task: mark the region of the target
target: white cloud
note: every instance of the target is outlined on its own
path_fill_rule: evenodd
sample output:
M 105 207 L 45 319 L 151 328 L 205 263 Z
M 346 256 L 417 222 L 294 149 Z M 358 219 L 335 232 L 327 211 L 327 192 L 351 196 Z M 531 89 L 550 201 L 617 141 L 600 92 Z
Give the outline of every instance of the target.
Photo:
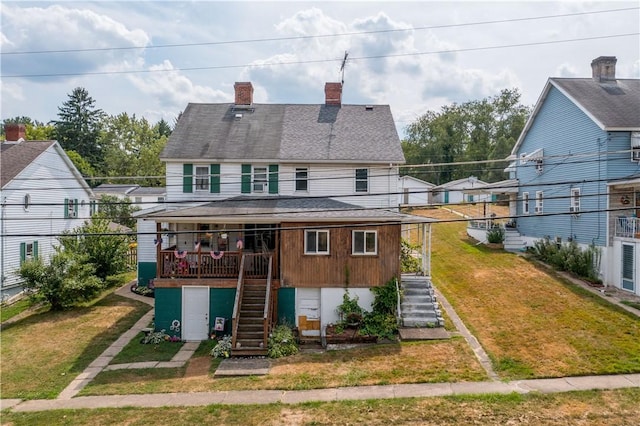
M 70 52 L 56 53 L 4 55 L 2 65 L 4 74 L 32 74 L 83 73 L 113 68 L 115 64 L 131 61 L 135 62 L 135 58 L 141 54 L 141 49 L 84 52 L 80 50 L 113 47 L 134 47 L 147 45 L 151 39 L 144 31 L 137 29 L 130 30 L 122 23 L 87 9 L 76 9 L 55 5 L 44 8 L 38 7 L 18 7 L 3 5 L 1 14 L 2 24 L 2 46 L 4 52 L 27 52 L 53 50 L 73 50 Z

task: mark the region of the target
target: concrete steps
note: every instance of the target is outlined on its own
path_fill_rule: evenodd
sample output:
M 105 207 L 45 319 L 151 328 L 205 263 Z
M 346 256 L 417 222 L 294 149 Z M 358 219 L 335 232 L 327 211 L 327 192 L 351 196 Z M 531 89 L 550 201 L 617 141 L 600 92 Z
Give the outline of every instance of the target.
M 524 248 L 524 241 L 518 231 L 511 229 L 507 228 L 505 231 L 505 238 L 503 244 L 504 250 L 509 251 L 522 251 Z
M 408 275 L 403 275 L 401 279 L 402 292 L 401 311 L 401 319 L 403 327 L 442 327 L 444 323 L 439 305 L 429 277 Z

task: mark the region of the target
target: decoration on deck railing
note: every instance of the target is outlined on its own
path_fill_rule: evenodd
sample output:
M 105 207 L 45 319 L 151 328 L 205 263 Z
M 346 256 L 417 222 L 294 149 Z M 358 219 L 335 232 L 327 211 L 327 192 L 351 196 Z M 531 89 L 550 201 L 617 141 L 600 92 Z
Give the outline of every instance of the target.
M 240 238 L 239 237 L 236 241 L 236 246 L 238 250 L 242 250 L 244 244 L 242 239 Z
M 217 252 L 215 251 L 210 251 L 210 256 L 214 259 L 220 259 L 223 257 L 224 253 L 224 251 Z
M 626 205 L 630 204 L 631 199 L 630 198 L 628 195 L 623 195 L 620 199 L 621 204 Z
M 194 246 L 194 250 L 197 251 L 199 251 L 200 247 L 200 243 L 201 245 L 200 241 L 196 241 L 198 242 L 195 242 Z
M 175 249 L 174 254 L 177 259 L 181 259 L 186 257 L 188 253 L 186 250 L 176 250 Z
M 154 239 L 154 243 L 156 247 L 160 245 L 163 241 L 163 239 L 161 238 L 159 239 Z

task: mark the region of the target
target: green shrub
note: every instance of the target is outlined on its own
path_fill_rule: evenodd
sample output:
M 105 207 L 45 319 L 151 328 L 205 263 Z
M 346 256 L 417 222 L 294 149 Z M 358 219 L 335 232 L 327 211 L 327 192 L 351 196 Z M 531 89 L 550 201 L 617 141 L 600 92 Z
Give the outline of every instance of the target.
M 337 308 L 337 312 L 339 315 L 343 324 L 358 324 L 362 321 L 364 310 L 359 306 L 358 301 L 358 296 L 350 297 L 348 289 L 345 289 L 345 293 L 343 295 L 343 301 Z
M 600 249 L 592 245 L 583 250 L 573 241 L 569 243 L 560 244 L 550 240 L 550 238 L 545 238 L 535 242 L 531 253 L 540 260 L 551 265 L 560 270 L 570 272 L 581 278 L 596 282 L 600 281 L 598 274 L 600 258 L 601 256 Z
M 232 342 L 232 338 L 229 334 L 221 338 L 216 345 L 211 351 L 211 356 L 218 358 L 229 358 L 231 354 Z
M 297 344 L 293 331 L 289 326 L 282 324 L 277 326 L 276 326 L 270 335 L 268 341 L 268 356 L 271 358 L 276 358 L 288 356 L 296 354 L 299 350 Z
M 500 226 L 494 226 L 488 230 L 487 233 L 487 241 L 490 243 L 496 244 L 500 244 L 504 242 L 505 237 L 505 233 L 504 229 Z
M 105 278 L 105 287 L 110 288 L 119 287 L 125 284 L 129 279 L 129 275 L 126 273 L 121 273 L 123 274 L 110 275 Z
M 152 344 L 157 345 L 169 339 L 169 335 L 165 333 L 167 332 L 163 329 L 162 330 L 149 333 L 142 338 L 141 343 L 144 344 Z
M 421 272 L 421 264 L 420 259 L 414 257 L 412 253 L 421 249 L 421 245 L 415 245 L 404 239 L 401 239 L 401 271 L 404 273 L 417 272 Z
M 62 310 L 70 307 L 80 302 L 88 301 L 95 297 L 104 288 L 101 280 L 93 275 L 94 271 L 93 265 L 87 262 L 87 256 L 80 253 L 69 253 L 56 246 L 56 251 L 50 260 L 49 264 L 45 265 L 41 259 L 34 259 L 23 263 L 18 271 L 18 273 L 24 281 L 25 290 L 35 299 L 41 297 L 50 304 L 52 310 Z

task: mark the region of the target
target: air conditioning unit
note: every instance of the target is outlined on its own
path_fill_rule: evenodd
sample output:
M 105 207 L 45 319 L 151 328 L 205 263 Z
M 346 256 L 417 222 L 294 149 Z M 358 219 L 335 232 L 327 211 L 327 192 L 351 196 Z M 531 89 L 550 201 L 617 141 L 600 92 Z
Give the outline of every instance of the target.
M 262 182 L 257 182 L 259 183 L 253 183 L 253 192 L 258 193 L 266 192 L 265 191 L 266 183 Z
M 640 162 L 640 149 L 638 148 L 632 148 L 631 153 L 632 157 L 632 161 L 639 162 Z
M 570 212 L 574 213 L 578 213 L 580 210 L 581 209 L 577 206 L 570 206 Z
M 535 214 L 542 214 L 543 212 L 543 208 L 539 206 L 536 206 L 534 209 Z

